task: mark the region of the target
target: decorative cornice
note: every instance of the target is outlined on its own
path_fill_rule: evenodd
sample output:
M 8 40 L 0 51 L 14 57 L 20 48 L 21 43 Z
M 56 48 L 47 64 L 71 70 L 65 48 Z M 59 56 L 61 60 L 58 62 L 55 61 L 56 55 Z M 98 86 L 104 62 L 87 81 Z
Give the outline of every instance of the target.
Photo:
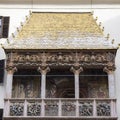
M 110 68 L 115 66 L 115 53 L 113 52 L 92 52 L 93 51 L 89 52 L 56 52 L 50 52 L 32 53 L 8 53 L 9 55 L 7 56 L 9 56 L 7 60 L 7 66 L 11 66 L 11 64 L 10 59 L 12 58 L 12 66 L 18 67 L 34 67 L 38 68 L 39 66 L 43 68 L 46 68 L 46 66 L 52 67 L 53 66 L 70 66 L 68 67 L 74 66 L 76 68 L 83 67 L 87 68 L 86 67 L 92 68 L 93 67 L 97 67 L 101 68 L 106 67 L 106 66 Z M 12 57 L 10 57 L 11 55 Z

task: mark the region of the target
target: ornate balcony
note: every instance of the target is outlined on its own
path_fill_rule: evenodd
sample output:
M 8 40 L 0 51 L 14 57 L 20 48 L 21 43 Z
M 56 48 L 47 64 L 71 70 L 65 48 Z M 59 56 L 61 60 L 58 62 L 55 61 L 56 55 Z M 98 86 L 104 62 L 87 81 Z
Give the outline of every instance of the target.
M 4 120 L 6 119 L 13 120 L 34 119 L 46 119 L 44 120 L 51 119 L 85 119 L 96 119 L 94 120 L 101 119 L 109 119 L 113 120 L 117 119 L 116 112 L 116 100 L 114 99 L 95 99 L 91 98 L 81 99 L 63 99 L 54 98 L 50 99 L 5 99 L 4 118 Z

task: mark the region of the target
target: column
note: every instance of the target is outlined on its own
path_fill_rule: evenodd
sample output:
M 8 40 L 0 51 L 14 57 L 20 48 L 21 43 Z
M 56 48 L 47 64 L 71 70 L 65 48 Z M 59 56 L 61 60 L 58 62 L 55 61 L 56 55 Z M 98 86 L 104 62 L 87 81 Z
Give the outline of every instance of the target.
M 45 117 L 43 116 L 45 116 L 45 104 L 44 100 L 46 96 L 46 75 L 48 71 L 49 73 L 50 69 L 49 67 L 39 67 L 38 70 L 41 74 L 41 96 L 42 100 L 41 111 L 41 116 Z
M 16 70 L 17 72 L 17 68 L 15 66 L 14 68 L 8 69 L 7 68 L 7 73 L 6 84 L 6 88 L 5 88 L 6 90 L 5 93 L 6 91 L 5 96 L 7 98 L 11 98 L 12 96 L 12 89 L 13 75 Z
M 45 68 L 39 67 L 38 70 L 41 74 L 41 97 L 43 100 L 46 96 L 46 73 L 50 71 L 50 68 L 48 67 L 43 67 Z
M 108 75 L 108 82 L 109 94 L 109 98 L 114 98 L 115 96 L 115 81 L 114 74 L 114 70 L 109 69 L 106 67 L 105 66 L 104 70 Z
M 71 66 L 71 70 L 74 74 L 75 88 L 75 98 L 77 98 L 78 100 L 79 96 L 79 76 L 80 72 L 84 71 L 83 70 L 83 68 L 81 67 L 76 67 L 78 68 L 72 67 Z

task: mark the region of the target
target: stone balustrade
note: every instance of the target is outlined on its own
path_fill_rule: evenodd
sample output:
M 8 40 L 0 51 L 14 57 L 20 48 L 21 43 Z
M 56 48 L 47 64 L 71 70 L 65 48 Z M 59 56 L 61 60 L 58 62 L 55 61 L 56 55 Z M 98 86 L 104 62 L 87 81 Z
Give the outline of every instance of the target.
M 4 114 L 4 118 L 14 118 L 19 116 L 21 118 L 23 117 L 27 118 L 34 117 L 41 118 L 45 117 L 50 118 L 48 117 L 53 118 L 57 117 L 62 118 L 68 118 L 66 117 L 73 118 L 85 118 L 83 117 L 92 118 L 117 118 L 116 115 L 116 100 L 114 99 L 102 99 L 86 98 L 76 99 L 68 98 L 70 99 L 61 98 L 41 99 L 37 98 L 35 99 L 5 99 L 5 105 Z

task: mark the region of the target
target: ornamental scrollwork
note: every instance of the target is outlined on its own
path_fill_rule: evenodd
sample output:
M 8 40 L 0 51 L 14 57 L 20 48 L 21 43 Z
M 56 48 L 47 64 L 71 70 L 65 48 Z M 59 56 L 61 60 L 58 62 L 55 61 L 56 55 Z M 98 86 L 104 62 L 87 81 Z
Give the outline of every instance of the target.
M 30 116 L 40 116 L 41 110 L 41 104 L 37 102 L 33 103 L 29 103 L 27 106 L 27 115 Z
M 79 111 L 79 115 L 82 116 L 92 116 L 93 114 L 93 106 L 92 102 L 80 102 Z
M 97 105 L 97 115 L 100 116 L 110 116 L 111 112 L 111 110 L 110 103 L 108 102 L 98 102 Z
M 10 116 L 23 116 L 24 107 L 23 103 L 11 103 L 10 108 Z

